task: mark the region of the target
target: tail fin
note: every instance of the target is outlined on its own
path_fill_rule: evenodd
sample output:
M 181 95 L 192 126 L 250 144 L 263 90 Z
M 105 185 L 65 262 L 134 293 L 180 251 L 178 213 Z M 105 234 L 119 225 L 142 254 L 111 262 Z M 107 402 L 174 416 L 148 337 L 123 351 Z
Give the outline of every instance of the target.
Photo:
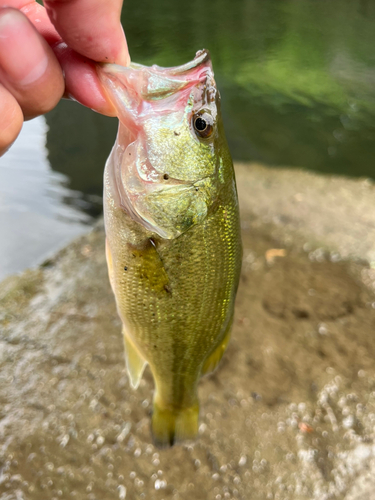
M 154 401 L 152 420 L 152 434 L 154 439 L 155 445 L 161 448 L 165 448 L 171 446 L 175 443 L 190 439 L 194 439 L 197 435 L 198 431 L 199 404 L 187 408 L 179 409 L 169 409 L 160 407 L 159 404 Z

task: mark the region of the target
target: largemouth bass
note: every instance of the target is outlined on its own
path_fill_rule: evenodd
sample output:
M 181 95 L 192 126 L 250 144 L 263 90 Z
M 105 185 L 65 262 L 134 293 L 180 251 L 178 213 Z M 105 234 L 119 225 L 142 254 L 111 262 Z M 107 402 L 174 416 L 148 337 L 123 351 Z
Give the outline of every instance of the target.
M 214 79 L 210 57 L 207 51 L 199 51 L 193 61 L 179 67 L 165 68 L 132 64 L 128 67 L 104 65 L 98 69 L 100 79 L 109 98 L 116 108 L 120 122 L 117 139 L 106 165 L 104 179 L 104 211 L 107 242 L 106 247 L 109 275 L 123 329 L 126 362 L 131 384 L 136 389 L 148 362 L 155 381 L 155 388 L 151 429 L 156 444 L 162 447 L 197 436 L 199 410 L 197 387 L 201 376 L 215 369 L 228 344 L 241 263 L 241 247 L 238 203 L 233 166 L 225 137 L 220 111 L 220 97 Z

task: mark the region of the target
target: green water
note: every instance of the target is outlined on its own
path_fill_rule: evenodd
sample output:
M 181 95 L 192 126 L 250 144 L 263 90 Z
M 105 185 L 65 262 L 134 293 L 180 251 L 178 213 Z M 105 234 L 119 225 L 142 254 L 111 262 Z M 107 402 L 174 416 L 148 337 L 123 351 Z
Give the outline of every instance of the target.
M 210 50 L 216 78 L 221 93 L 225 128 L 234 160 L 259 161 L 278 166 L 289 166 L 351 176 L 375 177 L 375 2 L 364 0 L 336 0 L 324 1 L 292 0 L 232 0 L 176 2 L 172 0 L 142 0 L 138 2 L 124 2 L 123 21 L 132 59 L 143 64 L 177 65 L 192 59 L 196 51 L 204 47 Z M 116 120 L 102 117 L 74 103 L 64 102 L 46 117 L 50 128 L 47 138 L 47 145 L 52 168 L 69 176 L 71 188 L 82 193 L 81 207 L 93 213 L 100 210 L 100 202 L 89 195 L 101 195 L 103 165 L 114 141 L 117 126 Z

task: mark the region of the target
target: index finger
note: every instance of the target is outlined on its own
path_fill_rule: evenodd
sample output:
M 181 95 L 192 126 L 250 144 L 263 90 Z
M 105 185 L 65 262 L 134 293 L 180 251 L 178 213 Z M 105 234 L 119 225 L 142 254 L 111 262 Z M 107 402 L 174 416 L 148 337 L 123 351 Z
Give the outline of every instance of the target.
M 120 17 L 123 0 L 45 0 L 44 4 L 51 20 L 63 40 L 78 53 L 98 62 L 109 62 L 124 65 L 128 65 L 130 61 L 126 40 L 120 21 Z

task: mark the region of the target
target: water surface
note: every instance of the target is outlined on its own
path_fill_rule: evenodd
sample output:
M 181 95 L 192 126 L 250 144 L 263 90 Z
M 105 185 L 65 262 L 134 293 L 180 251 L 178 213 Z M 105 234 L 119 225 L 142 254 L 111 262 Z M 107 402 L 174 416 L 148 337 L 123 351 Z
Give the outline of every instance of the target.
M 0 280 L 7 275 L 37 264 L 70 241 L 74 237 L 86 231 L 90 218 L 73 206 L 66 204 L 65 200 L 77 195 L 66 187 L 68 179 L 65 175 L 52 171 L 47 158 L 47 152 L 45 148 L 45 138 L 47 130 L 46 122 L 44 117 L 40 117 L 30 122 L 26 122 L 17 141 L 7 154 L 0 158 Z

